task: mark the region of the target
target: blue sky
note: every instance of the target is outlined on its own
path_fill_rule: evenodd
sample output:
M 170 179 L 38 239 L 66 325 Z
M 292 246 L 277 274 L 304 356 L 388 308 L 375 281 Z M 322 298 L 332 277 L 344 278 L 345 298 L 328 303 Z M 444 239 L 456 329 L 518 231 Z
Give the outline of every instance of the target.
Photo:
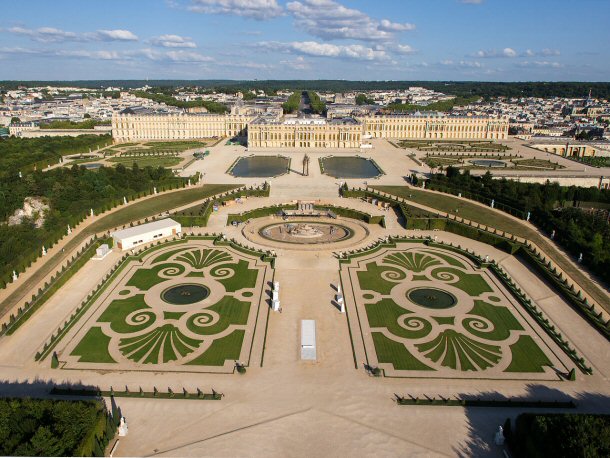
M 192 0 L 22 0 L 3 5 L 0 21 L 0 79 L 263 79 L 447 80 L 532 81 L 610 81 L 610 0 Z

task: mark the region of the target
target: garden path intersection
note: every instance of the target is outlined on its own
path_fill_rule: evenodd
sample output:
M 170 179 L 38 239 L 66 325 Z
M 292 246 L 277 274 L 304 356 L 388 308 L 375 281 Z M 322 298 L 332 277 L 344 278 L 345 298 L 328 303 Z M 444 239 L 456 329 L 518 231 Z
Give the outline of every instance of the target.
M 359 199 L 337 197 L 338 180 L 319 172 L 314 151 L 308 178 L 293 173 L 271 179 L 271 196 L 244 199 L 241 205 L 221 206 L 204 228 L 183 227 L 185 237 L 142 248 L 125 259 L 116 248 L 105 259 L 89 261 L 14 334 L 0 338 L 0 370 L 9 390 L 41 390 L 43 381 L 145 391 L 218 391 L 226 395 L 219 402 L 189 399 L 116 398 L 129 423 L 129 435 L 122 438 L 114 456 L 438 456 L 503 455 L 492 439 L 497 426 L 525 409 L 398 406 L 394 394 L 420 397 L 526 397 L 537 400 L 576 399 L 579 411 L 608 411 L 610 359 L 608 342 L 563 299 L 548 283 L 516 257 L 482 242 L 444 231 L 409 231 L 402 228 L 395 213 Z M 335 219 L 303 218 L 306 245 L 271 240 L 264 229 L 288 223 L 282 217 L 267 215 L 236 226 L 227 225 L 229 215 L 292 202 L 298 199 L 315 200 L 317 207 L 343 207 L 385 218 L 385 227 L 341 216 Z M 576 369 L 576 381 L 566 379 L 575 362 L 514 295 L 509 285 L 489 267 L 495 261 L 594 372 L 589 376 Z M 237 179 L 213 170 L 227 170 L 244 148 L 220 146 L 183 173 L 205 172 L 204 182 L 260 184 L 263 179 Z M 370 154 L 385 173 L 375 184 L 404 185 L 406 155 L 389 159 L 378 148 Z M 302 319 L 316 320 L 316 362 L 300 361 L 300 330 Z M 37 361 L 36 356 L 100 283 L 104 285 L 48 353 Z M 315 223 L 346 228 L 337 242 L 311 243 L 316 234 Z M 281 313 L 271 311 L 273 282 L 279 282 Z M 338 285 L 345 302 L 346 314 L 337 303 Z M 246 374 L 235 372 L 235 360 L 247 366 Z M 59 368 L 51 368 L 52 351 L 58 352 Z M 369 376 L 365 367 L 380 368 L 380 377 Z M 348 180 L 349 185 L 363 185 L 362 180 Z M 363 250 L 355 255 L 340 256 L 352 250 Z

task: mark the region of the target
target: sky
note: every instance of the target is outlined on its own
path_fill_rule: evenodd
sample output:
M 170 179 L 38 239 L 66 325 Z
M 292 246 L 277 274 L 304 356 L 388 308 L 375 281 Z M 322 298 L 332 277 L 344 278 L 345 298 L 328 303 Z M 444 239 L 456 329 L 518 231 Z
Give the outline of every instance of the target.
M 141 0 L 3 0 L 0 18 L 0 80 L 159 79 L 299 79 L 542 81 L 610 81 L 610 0 Z

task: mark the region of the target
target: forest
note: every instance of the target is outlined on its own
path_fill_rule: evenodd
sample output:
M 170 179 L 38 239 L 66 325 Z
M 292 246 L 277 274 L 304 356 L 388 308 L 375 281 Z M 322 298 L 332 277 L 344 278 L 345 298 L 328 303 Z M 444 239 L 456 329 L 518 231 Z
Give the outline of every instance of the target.
M 10 279 L 12 270 L 21 271 L 38 257 L 43 245 L 48 248 L 65 234 L 68 223 L 73 227 L 93 210 L 96 214 L 119 204 L 125 196 L 130 199 L 149 192 L 154 188 L 179 188 L 185 179 L 174 177 L 169 169 L 147 167 L 142 169 L 135 164 L 130 168 L 120 164 L 115 167 L 103 167 L 97 170 L 89 170 L 75 165 L 70 168 L 60 167 L 44 172 L 40 170 L 48 163 L 57 163 L 64 154 L 86 152 L 110 137 L 80 136 L 76 137 L 59 137 L 28 139 L 10 138 L 0 141 L 0 222 L 5 222 L 17 209 L 23 207 L 25 197 L 37 197 L 50 207 L 42 226 L 37 228 L 32 220 L 27 219 L 16 225 L 0 224 L 0 286 Z M 33 165 L 39 163 L 36 172 Z
M 595 187 L 587 188 L 573 186 L 565 187 L 547 181 L 545 184 L 525 183 L 504 179 L 494 180 L 489 172 L 481 177 L 472 176 L 467 170 L 461 173 L 453 167 L 449 167 L 444 174 L 436 174 L 430 179 L 428 187 L 453 193 L 462 192 L 466 197 L 485 202 L 495 200 L 497 208 L 517 214 L 523 219 L 529 211 L 531 215 L 530 221 L 549 236 L 555 230 L 554 240 L 573 256 L 577 258 L 583 253 L 582 263 L 606 283 L 610 285 L 610 227 L 608 223 L 608 211 L 604 209 L 610 208 L 610 190 L 599 189 Z
M 21 86 L 37 87 L 42 86 L 73 86 L 97 89 L 110 86 L 131 89 L 148 85 L 168 89 L 186 86 L 212 90 L 233 89 L 243 91 L 259 89 L 271 94 L 280 89 L 300 91 L 314 89 L 318 91 L 341 92 L 398 89 L 406 89 L 412 86 L 419 86 L 452 95 L 466 97 L 474 96 L 487 98 L 500 96 L 509 97 L 566 97 L 573 98 L 586 97 L 590 89 L 594 98 L 610 98 L 610 82 L 487 82 L 465 81 L 357 81 L 335 80 L 161 80 L 78 80 L 74 81 L 0 81 L 0 89 L 13 90 Z
M 542 414 L 526 413 L 518 416 L 513 429 L 511 423 L 508 419 L 504 429 L 510 451 L 517 457 L 541 458 L 545 457 L 562 458 L 602 458 L 610 456 L 610 415 L 580 414 Z
M 36 227 L 33 220 L 26 219 L 20 224 L 9 226 L 5 224 L 0 224 L 0 286 L 9 279 L 12 270 L 21 271 L 38 257 L 43 245 L 48 248 L 66 233 L 67 225 L 75 226 L 93 209 L 96 214 L 109 209 L 121 203 L 124 195 L 130 200 L 150 192 L 155 185 L 158 189 L 182 186 L 184 179 L 174 177 L 170 170 L 162 168 L 140 168 L 135 164 L 130 169 L 121 164 L 114 167 L 103 167 L 97 170 L 88 170 L 83 167 L 59 168 L 44 172 L 37 171 L 26 174 L 21 180 L 16 175 L 0 181 L 0 220 L 5 221 L 15 210 L 23 205 L 25 197 L 40 197 L 50 208 L 41 227 Z
M 16 399 L 6 398 L 0 400 L 0 456 L 104 456 L 105 447 L 114 436 L 115 424 L 102 402 L 96 401 L 75 401 L 31 399 Z
M 85 135 L 76 137 L 54 137 L 32 138 L 20 138 L 12 137 L 0 139 L 0 182 L 8 177 L 17 177 L 19 172 L 26 172 L 35 168 L 40 169 L 57 163 L 61 160 L 62 156 L 74 154 L 88 153 L 90 149 L 95 149 L 112 141 L 110 135 L 97 136 L 93 135 Z

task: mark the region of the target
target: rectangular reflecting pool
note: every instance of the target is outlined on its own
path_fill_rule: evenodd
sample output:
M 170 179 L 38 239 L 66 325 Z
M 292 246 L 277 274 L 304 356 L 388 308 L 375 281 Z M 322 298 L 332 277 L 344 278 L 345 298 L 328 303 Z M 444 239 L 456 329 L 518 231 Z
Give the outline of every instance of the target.
M 261 177 L 274 177 L 288 173 L 290 164 L 290 159 L 283 156 L 251 156 L 247 157 L 240 157 L 232 166 L 227 173 L 237 177 L 256 178 Z
M 320 158 L 320 164 L 322 173 L 329 175 L 336 178 L 374 178 L 384 174 L 384 173 L 372 159 L 355 156 L 342 156 L 338 157 L 332 156 Z

